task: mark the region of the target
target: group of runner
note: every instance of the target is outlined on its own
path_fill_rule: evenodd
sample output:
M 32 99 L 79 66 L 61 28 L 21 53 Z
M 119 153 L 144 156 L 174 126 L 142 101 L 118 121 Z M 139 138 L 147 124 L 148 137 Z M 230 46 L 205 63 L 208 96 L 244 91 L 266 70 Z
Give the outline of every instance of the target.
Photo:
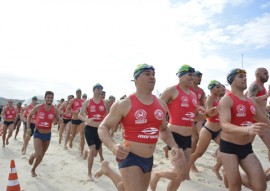
M 178 190 L 182 181 L 190 179 L 190 171 L 198 172 L 195 164 L 196 160 L 204 154 L 212 139 L 220 146 L 214 154 L 216 161 L 212 168 L 218 179 L 223 180 L 226 187 L 230 190 L 241 190 L 242 185 L 254 190 L 266 190 L 266 183 L 270 178 L 270 169 L 264 171 L 260 162 L 252 150 L 252 143 L 256 135 L 259 135 L 267 148 L 270 160 L 270 122 L 267 118 L 266 106 L 268 97 L 270 97 L 270 86 L 267 91 L 263 85 L 268 81 L 269 75 L 266 68 L 258 68 L 255 73 L 256 79 L 249 87 L 247 93 L 243 93 L 247 88 L 246 71 L 238 68 L 230 70 L 226 80 L 231 87 L 230 91 L 226 90 L 224 85 L 214 79 L 209 82 L 210 95 L 206 97 L 204 91 L 199 87 L 203 74 L 188 65 L 181 66 L 177 73 L 178 83 L 167 88 L 158 98 L 152 94 L 155 84 L 155 68 L 147 64 L 141 64 L 136 67 L 133 74 L 136 91 L 132 94 L 116 102 L 113 96 L 109 97 L 109 104 L 105 100 L 105 93 L 101 84 L 94 84 L 93 89 L 93 97 L 87 100 L 87 95 L 82 95 L 82 91 L 78 88 L 75 98 L 71 95 L 56 108 L 52 103 L 54 95 L 50 90 L 45 93 L 44 103 L 37 105 L 37 98 L 33 97 L 31 104 L 23 109 L 19 105 L 15 108 L 10 100 L 1 115 L 4 119 L 3 134 L 2 139 L 4 148 L 8 143 L 14 129 L 18 132 L 20 125 L 18 119 L 26 122 L 22 154 L 26 154 L 26 149 L 31 136 L 34 135 L 34 146 L 35 152 L 29 157 L 29 164 L 33 165 L 31 172 L 33 177 L 37 176 L 35 170 L 42 160 L 50 143 L 51 135 L 51 128 L 53 124 L 59 123 L 59 143 L 61 144 L 65 130 L 64 149 L 72 148 L 75 136 L 79 133 L 80 137 L 80 156 L 88 161 L 88 175 L 90 180 L 94 180 L 92 170 L 95 156 L 100 155 L 101 165 L 100 169 L 95 173 L 95 177 L 106 176 L 111 179 L 118 190 L 147 190 L 150 184 L 151 190 L 155 190 L 161 177 L 169 180 L 167 190 L 171 191 Z M 153 155 L 159 137 L 165 144 L 165 156 L 170 158 L 172 165 L 171 169 L 163 170 L 156 168 L 152 171 L 154 159 Z M 102 142 L 114 154 L 117 160 L 120 174 L 112 170 L 102 155 Z M 111 132 L 116 130 L 120 125 L 122 129 L 124 142 L 119 144 L 112 136 Z M 223 178 L 220 172 L 221 166 L 223 166 Z M 89 148 L 85 150 L 85 139 Z M 241 167 L 244 173 L 240 173 L 239 167 Z

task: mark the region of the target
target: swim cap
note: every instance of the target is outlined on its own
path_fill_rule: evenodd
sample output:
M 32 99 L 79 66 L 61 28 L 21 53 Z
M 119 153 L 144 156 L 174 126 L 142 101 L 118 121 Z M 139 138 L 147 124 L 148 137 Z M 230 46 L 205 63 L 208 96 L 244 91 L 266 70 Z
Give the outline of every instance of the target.
M 34 96 L 33 95 L 32 100 L 38 100 L 37 97 L 38 96 Z
M 179 77 L 184 75 L 188 73 L 194 73 L 195 71 L 195 69 L 188 65 L 182 65 L 178 71 L 176 75 Z
M 151 65 L 145 64 L 141 64 L 139 65 L 138 65 L 134 71 L 133 77 L 135 78 L 133 79 L 137 79 L 141 73 L 147 70 L 155 70 L 155 68 Z
M 93 86 L 93 90 L 97 89 L 95 88 L 99 88 L 103 89 L 103 86 L 101 84 L 97 83 Z
M 77 92 L 81 92 L 81 89 L 77 89 L 76 92 L 77 94 Z
M 216 80 L 211 80 L 209 84 L 208 85 L 208 89 L 211 90 L 215 87 L 215 86 L 220 84 L 221 83 Z
M 203 74 L 199 71 L 197 69 L 194 73 L 195 76 L 202 76 Z
M 83 97 L 87 97 L 87 94 L 84 93 L 82 96 Z
M 242 74 L 240 73 L 245 74 L 246 74 L 246 71 L 238 68 L 234 68 L 236 69 L 233 69 L 228 73 L 227 78 L 227 82 L 231 85 L 235 78 L 237 74 Z

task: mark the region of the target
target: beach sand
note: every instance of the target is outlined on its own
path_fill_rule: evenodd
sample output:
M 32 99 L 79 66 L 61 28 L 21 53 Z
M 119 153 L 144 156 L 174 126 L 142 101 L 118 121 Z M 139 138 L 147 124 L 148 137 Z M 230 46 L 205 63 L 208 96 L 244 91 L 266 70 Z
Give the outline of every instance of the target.
M 33 141 L 31 138 L 26 155 L 22 156 L 21 154 L 22 142 L 22 131 L 23 127 L 22 126 L 19 134 L 17 140 L 14 140 L 14 134 L 10 140 L 10 144 L 4 148 L 0 147 L 0 190 L 6 190 L 10 168 L 10 161 L 14 159 L 18 175 L 18 179 L 21 187 L 26 191 L 94 191 L 98 190 L 111 191 L 116 190 L 112 182 L 105 176 L 97 177 L 94 182 L 87 181 L 87 160 L 80 159 L 79 152 L 79 143 L 78 141 L 79 135 L 75 138 L 74 147 L 71 149 L 65 150 L 58 142 L 58 134 L 56 125 L 53 129 L 51 144 L 43 159 L 43 160 L 36 170 L 38 177 L 33 178 L 30 173 L 31 167 L 28 163 L 29 156 L 33 151 Z M 222 181 L 218 180 L 215 175 L 211 170 L 211 168 L 214 164 L 215 160 L 211 155 L 217 147 L 212 141 L 206 153 L 195 163 L 200 173 L 191 173 L 191 180 L 183 182 L 178 190 L 197 191 L 222 191 L 226 190 Z M 161 170 L 159 169 L 167 170 L 173 168 L 169 160 L 165 158 L 162 148 L 165 146 L 163 142 L 159 141 L 154 156 L 155 169 Z M 253 145 L 254 151 L 260 160 L 265 169 L 270 167 L 267 156 L 267 150 L 259 138 L 256 138 Z M 103 152 L 105 160 L 109 161 L 109 165 L 118 172 L 117 162 L 111 152 L 103 145 Z M 157 190 L 161 191 L 166 190 L 168 180 L 162 179 L 158 182 Z M 95 159 L 93 167 L 93 173 L 100 167 L 100 159 L 98 155 Z M 115 134 L 115 139 L 121 140 L 121 133 L 119 132 Z M 270 190 L 270 183 L 268 183 L 268 190 Z M 242 190 L 248 190 L 244 186 Z

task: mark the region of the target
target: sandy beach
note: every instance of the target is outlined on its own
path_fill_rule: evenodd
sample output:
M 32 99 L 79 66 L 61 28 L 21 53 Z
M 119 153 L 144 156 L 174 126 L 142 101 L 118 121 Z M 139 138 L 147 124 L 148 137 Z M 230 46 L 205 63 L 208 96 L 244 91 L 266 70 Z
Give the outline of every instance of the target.
M 36 170 L 38 177 L 32 178 L 30 173 L 31 167 L 28 163 L 29 156 L 33 151 L 33 140 L 30 141 L 26 155 L 22 156 L 21 151 L 23 141 L 22 138 L 22 126 L 19 134 L 17 140 L 14 140 L 14 135 L 10 140 L 10 144 L 4 148 L 0 147 L 0 190 L 6 190 L 7 183 L 10 170 L 10 160 L 14 159 L 19 179 L 20 186 L 25 191 L 94 191 L 98 190 L 111 191 L 116 190 L 112 182 L 107 177 L 103 176 L 96 178 L 94 182 L 87 181 L 87 161 L 80 158 L 79 153 L 78 134 L 75 140 L 73 149 L 64 150 L 63 145 L 58 144 L 58 137 L 57 126 L 53 127 L 51 144 L 43 160 Z M 178 190 L 197 191 L 222 191 L 226 190 L 222 181 L 218 180 L 215 175 L 211 170 L 211 168 L 214 164 L 215 160 L 211 155 L 217 147 L 212 141 L 208 151 L 195 163 L 200 173 L 191 173 L 191 179 L 193 180 L 183 182 Z M 168 159 L 165 158 L 162 149 L 165 145 L 159 140 L 154 157 L 154 164 L 157 165 L 156 169 L 171 169 L 172 167 Z M 270 167 L 267 156 L 267 150 L 259 138 L 256 138 L 253 144 L 254 151 L 260 160 L 264 168 Z M 115 170 L 118 171 L 117 163 L 114 156 L 108 150 L 104 145 L 103 150 L 105 160 L 109 161 L 109 165 Z M 161 179 L 158 184 L 157 190 L 166 190 L 168 180 Z M 95 160 L 93 168 L 94 173 L 100 166 L 99 155 Z M 121 133 L 117 132 L 114 139 L 121 140 Z M 268 183 L 268 190 L 270 190 L 270 183 Z M 244 191 L 249 189 L 243 188 Z

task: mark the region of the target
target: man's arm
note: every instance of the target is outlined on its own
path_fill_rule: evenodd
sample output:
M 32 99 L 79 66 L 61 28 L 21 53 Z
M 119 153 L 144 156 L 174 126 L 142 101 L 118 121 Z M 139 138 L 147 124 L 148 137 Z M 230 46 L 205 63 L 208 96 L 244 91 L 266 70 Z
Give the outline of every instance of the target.
M 31 120 L 33 115 L 35 115 L 41 106 L 41 104 L 40 104 L 38 105 L 37 105 L 32 109 L 27 118 L 27 131 L 30 130 L 31 132 L 30 126 Z
M 261 101 L 267 99 L 270 95 L 270 86 L 269 84 L 268 91 L 265 95 L 264 95 L 256 97 L 257 94 L 260 90 L 260 86 L 258 84 L 254 83 L 252 84 L 251 84 L 248 90 L 247 96 L 250 97 L 252 97 L 256 102 Z
M 54 123 L 58 123 L 60 119 L 60 112 L 55 106 L 54 117 Z
M 78 118 L 83 121 L 86 122 L 88 119 L 87 114 L 86 116 L 87 111 L 86 110 L 90 102 L 90 100 L 88 100 L 84 102 L 82 106 L 78 115 Z
M 77 113 L 80 111 L 73 111 L 71 110 L 73 102 L 74 102 L 74 99 L 70 100 L 70 101 L 67 107 L 67 113 L 71 113 L 72 115 Z

